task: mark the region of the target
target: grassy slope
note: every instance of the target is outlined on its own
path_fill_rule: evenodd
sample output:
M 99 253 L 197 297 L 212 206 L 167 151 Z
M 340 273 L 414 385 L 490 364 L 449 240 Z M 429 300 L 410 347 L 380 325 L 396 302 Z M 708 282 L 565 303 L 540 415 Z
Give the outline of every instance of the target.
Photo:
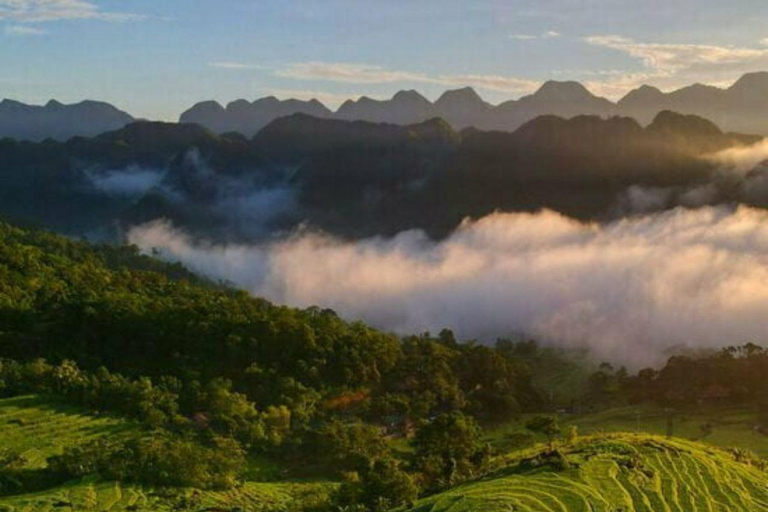
M 673 433 L 675 437 L 691 440 L 700 440 L 723 448 L 736 447 L 750 450 L 763 457 L 768 458 L 768 437 L 755 431 L 754 427 L 757 423 L 757 408 L 738 406 L 703 406 L 673 413 Z M 666 432 L 666 414 L 662 407 L 653 406 L 616 408 L 594 414 L 567 419 L 564 423 L 577 425 L 581 434 L 590 434 L 599 432 L 637 431 L 639 414 L 639 431 L 663 436 Z M 713 427 L 713 433 L 702 440 L 703 436 L 700 426 L 708 421 Z
M 705 445 L 679 440 L 669 441 L 656 436 L 623 434 L 582 440 L 567 452 L 573 468 L 559 472 L 546 468 L 524 470 L 513 463 L 506 471 L 485 479 L 460 486 L 417 502 L 417 512 L 506 512 L 517 511 L 556 512 L 684 512 L 697 511 L 750 512 L 768 510 L 768 473 L 734 460 L 728 453 Z M 632 453 L 638 463 L 628 465 Z
M 191 510 L 217 507 L 228 510 L 238 507 L 245 511 L 271 511 L 284 510 L 294 501 L 323 501 L 331 488 L 327 483 L 274 483 L 248 482 L 238 488 L 223 492 L 197 492 L 189 490 L 181 490 L 168 494 L 134 486 L 88 478 L 44 491 L 14 496 L 0 497 L 0 509 L 29 512 L 64 510 L 71 510 L 60 505 L 71 504 L 73 510 L 98 511 L 155 511 L 186 510 L 180 503 L 194 503 Z M 0 399 L 0 447 L 22 452 L 27 460 L 26 468 L 35 469 L 44 467 L 46 458 L 60 452 L 64 447 L 83 443 L 101 436 L 130 435 L 138 432 L 135 426 L 118 419 L 92 416 L 86 410 L 63 405 L 35 396 Z
M 683 411 L 676 411 L 673 416 L 673 437 L 702 442 L 725 448 L 736 447 L 750 450 L 763 457 L 768 458 L 768 437 L 755 432 L 753 427 L 757 422 L 757 411 L 756 407 L 738 406 L 699 406 Z M 666 435 L 666 413 L 663 408 L 652 405 L 641 405 L 615 408 L 593 414 L 577 415 L 560 415 L 559 419 L 563 428 L 573 425 L 577 426 L 579 433 L 584 435 L 617 432 L 638 432 L 659 435 Z M 526 416 L 517 421 L 495 427 L 488 430 L 488 440 L 500 449 L 504 449 L 504 438 L 506 434 L 517 432 L 526 432 L 524 425 Z M 708 421 L 713 427 L 713 433 L 704 439 L 700 426 Z
M 27 460 L 26 468 L 35 469 L 44 467 L 46 458 L 61 453 L 64 447 L 81 444 L 101 436 L 128 435 L 135 427 L 128 423 L 117 419 L 106 417 L 95 417 L 82 409 L 60 404 L 35 396 L 23 396 L 0 400 L 0 448 L 6 448 L 22 454 Z

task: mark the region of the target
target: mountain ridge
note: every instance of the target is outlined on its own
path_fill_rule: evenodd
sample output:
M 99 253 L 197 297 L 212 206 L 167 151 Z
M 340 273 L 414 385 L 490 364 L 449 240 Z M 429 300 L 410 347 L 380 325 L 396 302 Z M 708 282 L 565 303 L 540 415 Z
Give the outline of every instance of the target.
M 695 83 L 666 93 L 651 85 L 643 85 L 630 91 L 615 102 L 594 94 L 580 82 L 547 80 L 532 94 L 494 104 L 487 102 L 471 86 L 446 90 L 435 101 L 431 101 L 415 90 L 400 90 L 388 99 L 376 99 L 365 96 L 345 101 L 334 111 L 317 99 L 279 99 L 273 95 L 252 100 L 238 99 L 224 105 L 214 100 L 200 101 L 182 113 L 177 122 L 198 124 L 217 134 L 236 133 L 250 139 L 275 119 L 296 114 L 304 114 L 319 118 L 403 125 L 417 124 L 438 117 L 446 120 L 456 130 L 475 128 L 482 130 L 514 131 L 527 122 L 543 115 L 552 115 L 567 118 L 583 115 L 596 115 L 606 118 L 614 116 L 632 117 L 643 125 L 649 125 L 658 113 L 668 110 L 686 115 L 691 114 L 710 119 L 726 132 L 750 133 L 768 136 L 768 72 L 745 73 L 727 88 Z M 23 140 L 41 141 L 45 139 L 64 140 L 77 136 L 92 137 L 104 132 L 116 130 L 136 120 L 133 116 L 105 102 L 86 100 L 72 104 L 65 104 L 53 99 L 42 105 L 32 105 L 5 98 L 0 103 L 0 138 L 7 137 Z
M 445 119 L 457 130 L 471 127 L 483 130 L 513 131 L 529 121 L 543 115 L 554 115 L 567 118 L 583 115 L 597 115 L 602 117 L 623 116 L 635 118 L 643 125 L 650 124 L 658 113 L 667 110 L 704 117 L 713 121 L 725 131 L 768 135 L 768 72 L 746 73 L 726 89 L 702 84 L 693 84 L 666 93 L 651 85 L 643 85 L 630 91 L 615 102 L 594 94 L 580 82 L 548 80 L 531 94 L 494 105 L 486 101 L 471 87 L 446 90 L 433 102 L 414 90 L 400 90 L 388 99 L 376 99 L 365 96 L 343 102 L 335 112 L 323 105 L 323 116 L 314 115 L 306 106 L 310 101 L 269 99 L 279 102 L 282 112 L 307 114 L 351 121 L 364 121 L 404 125 L 414 124 L 438 117 Z M 181 122 L 196 122 L 220 133 L 236 130 L 234 121 L 230 120 L 226 129 L 208 121 L 206 116 L 195 115 L 199 104 L 181 115 Z M 265 111 L 259 114 L 262 120 L 270 115 Z M 240 132 L 247 136 L 254 135 L 253 131 Z M 292 111 L 290 101 L 296 101 Z
M 66 140 L 74 136 L 92 137 L 108 131 L 118 129 L 136 120 L 133 116 L 106 102 L 87 100 L 71 104 L 65 104 L 51 98 L 45 105 L 32 105 L 9 99 L 5 99 L 0 102 L 0 139 L 6 137 L 27 140 L 40 141 L 45 139 Z

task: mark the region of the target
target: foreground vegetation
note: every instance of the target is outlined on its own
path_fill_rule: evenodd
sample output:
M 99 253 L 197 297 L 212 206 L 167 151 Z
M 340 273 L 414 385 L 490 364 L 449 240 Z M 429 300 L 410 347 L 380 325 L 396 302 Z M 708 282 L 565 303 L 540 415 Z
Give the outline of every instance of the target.
M 246 482 L 231 489 L 219 491 L 205 491 L 181 488 L 156 488 L 102 479 L 94 474 L 85 477 L 54 483 L 32 491 L 20 489 L 8 494 L 9 481 L 3 481 L 5 496 L 0 496 L 0 510 L 26 511 L 30 512 L 59 510 L 136 511 L 196 510 L 210 508 L 259 512 L 275 511 L 326 504 L 336 485 L 320 482 Z M 134 438 L 143 434 L 138 424 L 107 416 L 95 416 L 86 409 L 72 406 L 38 396 L 20 396 L 0 400 L 0 453 L 17 453 L 22 459 L 15 464 L 16 475 L 26 474 L 30 476 L 43 474 L 49 458 L 56 457 L 75 447 L 85 446 L 94 441 L 119 438 Z
M 565 512 L 636 512 L 739 511 L 750 512 L 768 509 L 768 476 L 760 465 L 736 452 L 731 453 L 689 442 L 666 439 L 654 436 L 626 434 L 585 438 L 552 454 L 531 450 L 497 473 L 475 482 L 465 484 L 417 502 L 414 510 L 420 512 L 506 512 L 510 511 Z
M 765 398 L 768 352 L 754 344 L 670 360 L 664 368 L 631 373 L 607 364 L 591 369 L 584 356 L 543 348 L 533 341 L 498 340 L 494 347 L 456 340 L 451 330 L 402 338 L 339 318 L 332 310 L 284 308 L 196 277 L 182 268 L 140 255 L 135 248 L 94 247 L 43 232 L 0 225 L 0 505 L 12 510 L 190 510 L 269 511 L 276 510 L 380 512 L 401 508 L 475 510 L 579 510 L 696 510 L 705 505 L 710 510 L 758 510 L 766 505 L 764 463 L 745 448 L 763 452 L 768 420 Z M 706 446 L 645 436 L 602 436 L 610 430 L 635 430 L 678 435 L 740 448 L 726 453 Z M 579 431 L 597 436 L 579 440 Z M 708 420 L 699 413 L 713 406 Z

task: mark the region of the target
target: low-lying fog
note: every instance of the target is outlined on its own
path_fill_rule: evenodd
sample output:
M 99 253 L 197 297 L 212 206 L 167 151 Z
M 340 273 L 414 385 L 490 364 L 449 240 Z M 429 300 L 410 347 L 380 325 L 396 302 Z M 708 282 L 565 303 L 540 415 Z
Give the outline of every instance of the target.
M 435 332 L 449 326 L 463 339 L 474 338 L 490 342 L 500 336 L 522 332 L 565 346 L 589 346 L 597 357 L 624 362 L 634 367 L 657 362 L 668 347 L 709 347 L 763 340 L 768 332 L 768 211 L 748 208 L 706 207 L 694 210 L 678 209 L 620 220 L 603 225 L 579 223 L 547 210 L 536 214 L 495 214 L 462 224 L 452 235 L 436 243 L 419 231 L 407 231 L 389 239 L 375 238 L 349 242 L 318 233 L 300 232 L 282 240 L 249 245 L 221 245 L 193 239 L 162 220 L 132 229 L 128 239 L 146 250 L 156 248 L 166 255 L 209 277 L 228 281 L 272 301 L 298 306 L 318 305 L 332 308 L 347 319 L 361 319 L 377 327 L 401 333 Z

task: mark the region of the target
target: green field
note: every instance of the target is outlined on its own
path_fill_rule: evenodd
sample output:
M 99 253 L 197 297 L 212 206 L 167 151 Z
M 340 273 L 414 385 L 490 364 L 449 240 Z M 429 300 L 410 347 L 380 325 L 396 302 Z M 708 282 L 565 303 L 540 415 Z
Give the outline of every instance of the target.
M 733 406 L 700 406 L 672 412 L 673 437 L 702 442 L 725 448 L 736 447 L 750 450 L 763 457 L 768 458 L 768 437 L 755 431 L 754 426 L 757 422 L 758 411 L 755 407 Z M 663 408 L 651 405 L 641 405 L 616 408 L 592 414 L 580 415 L 560 414 L 559 419 L 563 428 L 573 425 L 577 426 L 579 433 L 584 435 L 601 433 L 622 432 L 637 432 L 658 435 L 666 435 L 667 425 L 667 413 Z M 488 430 L 488 440 L 503 449 L 505 436 L 511 433 L 524 432 L 525 417 L 517 421 Z M 704 423 L 709 423 L 713 429 L 706 437 L 700 428 Z
M 645 434 L 599 434 L 580 438 L 574 445 L 563 448 L 571 467 L 559 471 L 544 463 L 520 462 L 533 459 L 541 449 L 540 445 L 499 457 L 495 464 L 503 469 L 486 478 L 460 486 L 418 502 L 415 509 L 420 512 L 509 512 L 513 511 L 604 512 L 626 512 L 753 511 L 768 510 L 768 472 L 736 460 L 730 453 L 706 444 Z M 129 512 L 148 511 L 211 510 L 267 512 L 298 510 L 303 506 L 326 503 L 334 484 L 303 482 L 249 482 L 228 491 L 158 490 L 88 478 L 38 492 L 0 498 L 0 511 L 28 512 L 68 510 Z M 0 447 L 23 452 L 29 470 L 43 468 L 46 458 L 69 446 L 102 436 L 135 436 L 141 431 L 132 423 L 105 416 L 99 417 L 34 395 L 0 400 Z M 767 438 L 751 432 L 755 411 L 737 408 L 712 408 L 675 416 L 675 434 L 684 437 L 701 437 L 700 423 L 711 420 L 715 427 L 707 442 L 766 452 Z M 621 408 L 579 417 L 562 417 L 563 425 L 576 424 L 582 433 L 606 432 L 639 428 L 661 434 L 666 428 L 665 411 L 646 406 L 638 417 L 636 408 Z M 522 428 L 519 423 L 493 430 L 490 439 L 497 441 Z M 266 462 L 254 460 L 252 474 L 259 474 Z M 262 473 L 278 473 L 276 467 Z
M 419 501 L 415 509 L 419 512 L 499 512 L 524 511 L 549 512 L 689 512 L 701 511 L 716 512 L 750 512 L 768 510 L 768 473 L 736 460 L 725 451 L 682 440 L 669 441 L 658 436 L 618 434 L 585 439 L 564 450 L 571 465 L 570 469 L 555 470 L 547 466 L 533 468 L 512 460 L 509 467 L 494 476 L 456 487 L 445 492 Z
M 297 504 L 321 503 L 326 500 L 331 487 L 324 484 L 280 483 L 265 483 L 249 482 L 234 489 L 222 492 L 199 492 L 188 490 L 168 491 L 155 491 L 134 486 L 115 483 L 83 480 L 41 492 L 9 497 L 0 498 L 0 510 L 17 512 L 41 512 L 61 510 L 106 511 L 118 512 L 200 510 L 242 510 L 246 512 L 273 512 L 284 511 Z
M 88 478 L 38 492 L 12 496 L 0 496 L 0 511 L 29 512 L 64 510 L 105 511 L 155 511 L 219 509 L 261 512 L 287 510 L 297 503 L 325 502 L 333 484 L 321 483 L 288 482 L 282 483 L 248 482 L 236 488 L 222 492 L 183 490 L 168 492 Z M 80 444 L 102 436 L 124 436 L 137 434 L 140 430 L 131 423 L 108 417 L 95 416 L 80 408 L 67 406 L 36 396 L 24 396 L 0 400 L 0 449 L 7 448 L 23 454 L 26 460 L 25 468 L 32 470 L 43 468 L 47 457 L 60 453 L 64 447 Z
M 27 459 L 27 467 L 31 469 L 43 468 L 47 457 L 61 453 L 64 447 L 80 444 L 102 436 L 116 436 L 125 435 L 136 431 L 136 427 L 127 422 L 109 417 L 97 417 L 83 409 L 61 404 L 35 396 L 22 396 L 0 400 L 0 449 L 7 448 L 20 453 Z

